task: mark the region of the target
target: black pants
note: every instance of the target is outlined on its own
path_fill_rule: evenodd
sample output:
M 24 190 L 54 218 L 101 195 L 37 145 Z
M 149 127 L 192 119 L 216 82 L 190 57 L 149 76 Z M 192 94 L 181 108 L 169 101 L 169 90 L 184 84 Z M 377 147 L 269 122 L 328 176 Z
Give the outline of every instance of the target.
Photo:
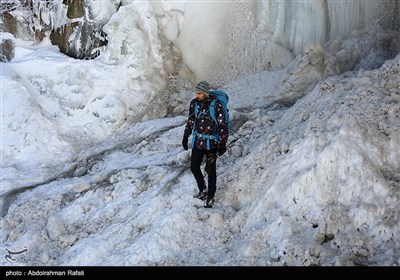
M 192 150 L 191 159 L 191 164 L 190 168 L 196 180 L 199 190 L 203 190 L 205 187 L 205 183 L 203 174 L 201 170 L 201 163 L 205 155 L 206 157 L 206 170 L 208 174 L 208 197 L 214 197 L 216 190 L 216 167 L 217 153 L 217 149 L 210 150 L 206 150 L 198 149 L 194 147 Z

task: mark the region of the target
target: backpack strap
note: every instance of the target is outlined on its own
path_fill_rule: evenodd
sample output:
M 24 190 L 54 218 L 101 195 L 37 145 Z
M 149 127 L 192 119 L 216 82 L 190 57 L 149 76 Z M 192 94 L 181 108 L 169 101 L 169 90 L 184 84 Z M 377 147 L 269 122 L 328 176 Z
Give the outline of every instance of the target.
M 197 100 L 195 103 L 194 113 L 195 115 L 195 121 L 197 119 L 198 115 L 199 106 Z
M 195 119 L 194 119 L 192 131 L 193 134 L 192 139 L 192 147 L 194 147 L 195 143 L 195 141 L 197 134 L 195 130 L 198 116 L 199 106 L 197 101 L 195 102 L 194 111 Z
M 216 99 L 213 99 L 211 103 L 210 104 L 210 109 L 209 107 L 210 113 L 210 114 L 215 123 L 216 123 L 216 124 L 218 128 L 218 124 L 215 114 L 215 107 Z
M 217 99 L 215 99 L 211 102 L 210 107 L 210 114 L 216 125 L 216 134 L 218 138 L 218 142 L 219 142 L 219 138 L 218 135 L 219 131 L 219 127 L 218 122 L 216 117 L 215 106 Z

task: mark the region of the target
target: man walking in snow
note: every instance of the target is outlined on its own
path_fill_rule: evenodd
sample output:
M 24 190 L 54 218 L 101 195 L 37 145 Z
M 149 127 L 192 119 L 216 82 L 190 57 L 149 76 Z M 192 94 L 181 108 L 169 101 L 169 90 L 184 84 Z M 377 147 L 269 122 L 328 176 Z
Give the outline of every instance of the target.
M 216 165 L 217 155 L 222 156 L 227 150 L 226 145 L 228 138 L 228 125 L 225 118 L 225 113 L 221 103 L 210 94 L 210 86 L 205 80 L 197 84 L 195 92 L 195 98 L 191 100 L 189 110 L 189 117 L 184 132 L 182 143 L 183 149 L 188 150 L 188 140 L 193 131 L 192 144 L 191 163 L 190 167 L 198 186 L 199 193 L 194 197 L 205 201 L 204 207 L 211 208 L 215 201 L 216 183 L 217 179 L 216 170 Z M 200 167 L 204 156 L 206 156 L 206 171 L 208 175 L 208 190 Z M 214 106 L 215 117 L 211 117 L 210 106 Z

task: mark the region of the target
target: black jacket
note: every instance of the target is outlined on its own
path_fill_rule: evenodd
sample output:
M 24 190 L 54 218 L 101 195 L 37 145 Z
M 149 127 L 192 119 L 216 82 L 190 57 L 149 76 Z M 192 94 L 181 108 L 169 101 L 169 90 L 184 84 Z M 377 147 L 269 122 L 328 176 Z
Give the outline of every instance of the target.
M 189 113 L 189 117 L 185 128 L 184 135 L 188 138 L 192 133 L 194 127 L 194 146 L 199 149 L 214 149 L 218 148 L 218 144 L 226 144 L 229 135 L 228 126 L 225 117 L 225 113 L 221 103 L 216 99 L 214 110 L 218 124 L 214 121 L 210 114 L 210 109 L 211 103 L 214 98 L 210 96 L 202 102 L 197 101 L 195 98 L 191 100 L 190 104 Z M 198 115 L 196 119 L 195 112 L 195 108 L 196 102 L 199 106 Z M 213 136 L 218 136 L 218 141 L 214 138 Z M 212 136 L 210 140 L 210 136 Z

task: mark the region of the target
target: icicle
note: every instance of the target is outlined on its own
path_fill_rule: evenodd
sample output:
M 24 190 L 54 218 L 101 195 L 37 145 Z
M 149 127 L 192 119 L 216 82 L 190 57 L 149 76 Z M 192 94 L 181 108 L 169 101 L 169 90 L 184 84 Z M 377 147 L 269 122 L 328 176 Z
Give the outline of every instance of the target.
M 285 1 L 281 1 L 279 2 L 278 11 L 277 20 L 276 20 L 274 33 L 273 34 L 272 41 L 275 42 L 279 43 L 278 41 L 280 40 L 283 35 L 283 32 L 285 20 Z

